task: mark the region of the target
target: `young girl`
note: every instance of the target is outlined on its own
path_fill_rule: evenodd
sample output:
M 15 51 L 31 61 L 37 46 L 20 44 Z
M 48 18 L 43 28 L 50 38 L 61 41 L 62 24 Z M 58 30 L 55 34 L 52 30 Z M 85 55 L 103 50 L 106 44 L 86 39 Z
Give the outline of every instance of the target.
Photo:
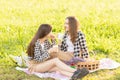
M 59 71 L 60 73 L 69 77 L 73 80 L 73 79 L 75 80 L 79 78 L 82 78 L 83 77 L 89 73 L 87 69 L 83 68 L 84 69 L 74 69 L 70 67 L 65 64 L 60 60 L 57 58 L 50 59 L 51 55 L 52 52 L 56 52 L 56 50 L 53 46 L 55 43 L 55 39 L 51 32 L 52 28 L 49 24 L 44 24 L 40 25 L 40 26 L 38 30 L 30 43 L 27 50 L 27 53 L 30 58 L 29 63 L 29 71 L 32 72 L 46 72 Z M 51 39 L 51 43 L 50 44 L 49 39 Z
M 85 35 L 82 33 L 83 32 L 78 30 L 79 24 L 77 20 L 74 16 L 70 16 L 66 18 L 65 21 L 65 33 L 62 40 L 61 44 L 59 46 L 60 50 L 73 55 L 74 57 L 74 58 L 78 59 L 83 58 L 80 60 L 84 59 L 89 58 L 88 48 L 87 50 Z

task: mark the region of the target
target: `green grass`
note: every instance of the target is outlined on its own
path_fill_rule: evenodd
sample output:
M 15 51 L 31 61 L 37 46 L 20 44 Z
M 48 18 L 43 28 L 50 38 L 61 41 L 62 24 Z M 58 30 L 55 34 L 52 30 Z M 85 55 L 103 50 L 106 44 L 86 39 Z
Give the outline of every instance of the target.
M 32 75 L 32 76 L 27 75 L 23 72 L 17 71 L 15 69 L 16 64 L 15 64 L 9 59 L 8 55 L 11 54 L 16 55 L 20 55 L 21 53 L 26 51 L 26 48 L 28 44 L 38 28 L 39 25 L 43 23 L 48 23 L 52 25 L 53 27 L 53 32 L 56 33 L 60 32 L 64 32 L 64 23 L 65 17 L 72 15 L 76 16 L 79 19 L 81 27 L 80 25 L 81 30 L 85 33 L 87 41 L 87 43 L 90 53 L 94 52 L 96 53 L 96 59 L 100 59 L 103 58 L 108 57 L 116 61 L 120 62 L 120 32 L 119 28 L 120 18 L 120 10 L 119 6 L 120 4 L 120 0 L 18 0 L 0 0 L 0 80 L 43 80 L 37 77 Z M 116 68 L 118 69 L 110 70 L 101 70 L 91 74 L 82 79 L 85 80 L 120 80 L 120 68 Z M 91 57 L 94 57 L 91 53 Z

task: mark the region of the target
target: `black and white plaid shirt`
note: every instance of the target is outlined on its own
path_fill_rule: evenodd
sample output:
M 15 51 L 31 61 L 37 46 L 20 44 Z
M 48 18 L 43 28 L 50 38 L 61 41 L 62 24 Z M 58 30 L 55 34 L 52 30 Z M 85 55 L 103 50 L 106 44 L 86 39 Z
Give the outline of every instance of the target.
M 50 58 L 50 56 L 48 52 L 48 50 L 52 47 L 54 47 L 52 46 L 56 44 L 56 41 L 54 40 L 52 40 L 51 44 L 50 41 L 47 40 L 45 41 L 43 46 L 45 47 L 43 49 L 40 43 L 39 39 L 38 39 L 35 44 L 34 51 L 34 59 L 35 61 L 42 62 Z
M 76 39 L 74 45 L 73 43 L 74 47 L 74 52 L 73 52 L 75 57 L 77 57 L 81 56 L 83 58 L 88 58 L 89 56 L 88 49 L 87 49 L 85 35 L 80 31 L 78 31 L 78 35 Z M 63 37 L 63 41 L 62 41 L 61 45 L 59 45 L 60 50 L 64 51 L 65 53 L 67 51 L 68 47 L 67 43 L 66 42 L 66 41 L 68 37 L 66 36 L 68 36 L 67 33 L 68 32 L 66 32 Z M 81 54 L 80 55 L 80 53 L 81 53 Z

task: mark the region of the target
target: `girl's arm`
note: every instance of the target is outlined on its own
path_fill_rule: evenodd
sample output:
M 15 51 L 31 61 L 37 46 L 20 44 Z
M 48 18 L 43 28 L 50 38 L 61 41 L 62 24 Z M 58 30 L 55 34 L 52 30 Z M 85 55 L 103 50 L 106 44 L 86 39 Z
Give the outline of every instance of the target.
M 42 62 L 50 58 L 50 56 L 48 52 L 48 51 L 42 49 L 42 48 L 39 42 L 37 42 L 35 43 L 34 52 L 34 60 L 41 62 Z
M 79 37 L 80 41 L 79 39 L 80 43 L 79 41 L 81 48 L 81 54 L 82 52 L 81 57 L 84 58 L 88 58 L 89 56 L 88 49 L 86 43 L 85 35 L 83 33 L 79 35 Z

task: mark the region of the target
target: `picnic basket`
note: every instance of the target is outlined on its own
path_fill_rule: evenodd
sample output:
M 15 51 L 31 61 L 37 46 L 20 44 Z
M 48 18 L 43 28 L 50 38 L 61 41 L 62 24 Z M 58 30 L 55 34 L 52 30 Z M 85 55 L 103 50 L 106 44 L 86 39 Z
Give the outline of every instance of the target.
M 89 70 L 95 70 L 99 68 L 99 60 L 95 60 L 91 59 L 90 60 L 83 62 L 78 62 L 75 66 L 80 69 L 83 68 L 83 67 L 88 69 Z
M 80 62 L 76 63 L 75 67 L 76 65 L 76 68 L 82 69 L 80 68 L 84 68 L 83 67 L 88 69 L 89 70 L 95 70 L 99 68 L 100 62 L 99 60 L 96 60 L 95 56 L 96 58 L 96 54 L 94 52 L 90 52 L 93 54 L 93 58 L 89 58 L 84 61 L 85 62 Z M 81 53 L 80 52 L 80 54 L 81 54 Z M 80 55 L 80 57 L 81 57 L 81 56 Z

